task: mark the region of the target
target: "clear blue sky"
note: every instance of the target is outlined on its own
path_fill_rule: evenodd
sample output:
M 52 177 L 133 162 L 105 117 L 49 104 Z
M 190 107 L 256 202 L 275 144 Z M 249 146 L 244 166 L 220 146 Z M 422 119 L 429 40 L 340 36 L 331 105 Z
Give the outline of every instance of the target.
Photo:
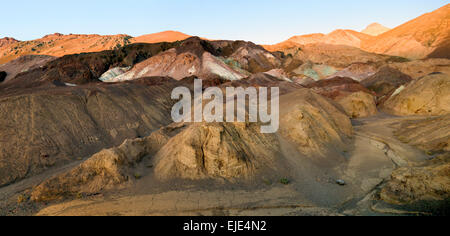
M 74 1 L 48 0 L 16 0 L 12 1 L 2 1 L 1 5 L 0 37 L 10 36 L 22 40 L 36 39 L 48 34 L 57 32 L 67 34 L 71 33 L 90 34 L 117 34 L 121 33 L 135 36 L 167 30 L 175 30 L 212 39 L 240 39 L 252 41 L 259 43 L 273 43 L 282 41 L 294 35 L 319 32 L 328 33 L 338 28 L 361 30 L 370 23 L 377 22 L 389 27 L 395 27 L 422 14 L 432 11 L 449 3 L 449 0 L 120 0 L 78 0 Z

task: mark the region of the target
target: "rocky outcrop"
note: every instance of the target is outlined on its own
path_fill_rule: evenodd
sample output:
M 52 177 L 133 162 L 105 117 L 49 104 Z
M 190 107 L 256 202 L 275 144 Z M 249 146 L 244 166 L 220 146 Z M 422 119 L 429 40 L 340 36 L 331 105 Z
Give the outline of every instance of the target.
M 383 109 L 387 112 L 398 115 L 442 115 L 450 113 L 450 76 L 442 73 L 434 73 L 436 74 L 431 74 L 413 82 L 400 91 L 395 92 L 384 104 Z
M 383 201 L 393 204 L 400 205 L 408 205 L 422 202 L 447 201 L 450 199 L 450 155 L 447 153 L 435 159 L 435 160 L 424 163 L 424 166 L 416 167 L 408 167 L 400 168 L 393 172 L 391 176 L 391 180 L 385 185 L 381 191 L 380 196 Z
M 239 41 L 212 41 L 211 43 L 219 52 L 222 57 L 226 58 L 227 62 L 232 65 L 237 64 L 239 68 L 240 68 L 253 74 L 255 73 L 266 72 L 280 67 L 282 63 L 280 59 L 270 52 L 269 52 L 262 47 L 251 42 Z
M 250 179 L 256 176 L 257 172 L 269 169 L 274 170 L 278 164 L 276 160 L 281 158 L 280 147 L 277 139 L 274 134 L 261 134 L 259 125 L 254 124 L 220 123 L 202 123 L 191 125 L 180 133 L 168 141 L 166 145 L 157 153 L 155 157 L 157 177 L 161 179 L 169 179 L 176 178 L 197 180 L 198 179 L 221 178 L 232 180 L 236 178 L 243 179 Z
M 337 102 L 342 106 L 349 117 L 353 118 L 366 117 L 374 115 L 377 113 L 376 101 L 373 93 L 364 87 L 358 82 L 352 79 L 343 77 L 335 77 L 335 78 L 318 81 L 314 83 L 307 85 L 307 87 L 312 89 L 313 91 L 331 99 Z
M 125 73 L 131 69 L 131 67 L 116 67 L 109 70 L 103 74 L 102 75 L 99 79 L 100 81 L 105 82 L 114 81 L 115 78 Z
M 235 70 L 234 70 L 218 58 L 206 51 L 199 55 L 196 55 L 190 52 L 178 53 L 176 49 L 171 49 L 147 60 L 137 65 L 128 72 L 104 82 L 117 82 L 131 80 L 142 77 L 151 76 L 168 76 L 176 79 L 181 80 L 187 77 L 194 76 L 206 79 L 212 79 L 221 78 L 229 80 L 238 80 L 246 77 L 246 75 Z
M 166 79 L 164 83 L 157 85 L 140 81 L 120 84 L 77 87 L 60 87 L 49 90 L 36 90 L 32 93 L 5 97 L 0 98 L 0 125 L 3 129 L 0 133 L 0 186 L 40 173 L 49 168 L 62 165 L 93 154 L 104 148 L 112 147 L 120 144 L 126 139 L 146 136 L 170 122 L 171 107 L 175 103 L 168 95 L 176 85 Z M 156 78 L 150 78 L 150 82 L 159 80 Z
M 349 139 L 353 134 L 353 129 L 350 120 L 340 106 L 328 99 L 307 89 L 298 89 L 297 91 L 284 95 L 280 97 L 280 127 L 279 134 L 286 139 L 295 144 L 296 147 L 299 152 L 309 156 L 326 156 L 334 152 L 334 155 L 344 149 L 348 143 Z
M 388 66 L 384 66 L 377 73 L 362 81 L 361 84 L 372 91 L 376 93 L 377 97 L 381 99 L 392 94 L 398 88 L 402 85 L 404 85 L 412 81 L 411 77 L 407 75 L 402 73 L 399 71 Z
M 336 100 L 344 109 L 349 117 L 354 118 L 360 118 L 372 116 L 377 114 L 377 110 L 375 98 L 372 94 L 360 91 L 360 92 L 351 93 L 350 95 L 338 97 Z
M 282 68 L 288 73 L 294 71 L 302 65 L 309 62 L 313 64 L 321 65 L 331 67 L 337 72 L 349 68 L 346 72 L 348 74 L 355 74 L 359 79 L 368 73 L 373 73 L 373 67 L 377 70 L 379 66 L 384 64 L 389 58 L 388 56 L 380 55 L 369 53 L 353 47 L 341 45 L 317 44 L 310 44 L 308 45 L 294 45 L 282 50 L 279 57 L 283 59 L 283 64 Z M 328 74 L 325 78 L 333 75 Z M 340 75 L 342 76 L 349 77 L 348 75 Z M 365 68 L 364 65 L 368 65 Z
M 56 57 L 41 55 L 27 55 L 19 58 L 15 60 L 9 62 L 2 65 L 0 65 L 0 71 L 4 71 L 8 74 L 7 75 L 4 79 L 6 81 L 13 79 L 15 76 L 21 73 L 25 73 L 32 70 L 43 67 L 45 64 L 57 58 L 54 58 Z
M 318 80 L 324 79 L 329 77 L 337 72 L 336 68 L 327 65 L 311 63 L 313 62 L 309 61 L 296 68 L 290 72 L 294 74 L 295 75 L 302 75 L 313 79 L 317 81 Z
M 120 146 L 109 149 L 105 149 L 94 155 L 72 170 L 47 180 L 34 188 L 31 194 L 31 201 L 44 202 L 67 198 L 92 195 L 109 189 L 139 177 L 134 169 L 138 166 L 145 156 L 154 154 L 158 150 L 167 142 L 168 138 L 167 133 L 169 129 L 162 129 L 145 138 L 131 140 L 127 140 Z

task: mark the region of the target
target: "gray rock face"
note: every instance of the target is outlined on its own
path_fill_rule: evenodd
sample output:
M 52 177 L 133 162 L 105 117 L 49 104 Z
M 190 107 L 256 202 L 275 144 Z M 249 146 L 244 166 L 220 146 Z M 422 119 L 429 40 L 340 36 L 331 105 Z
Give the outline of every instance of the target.
M 412 81 L 411 77 L 395 69 L 387 66 L 381 68 L 378 72 L 371 76 L 366 79 L 362 80 L 362 85 L 371 90 L 375 92 L 379 98 L 390 95 L 399 87 L 408 83 Z

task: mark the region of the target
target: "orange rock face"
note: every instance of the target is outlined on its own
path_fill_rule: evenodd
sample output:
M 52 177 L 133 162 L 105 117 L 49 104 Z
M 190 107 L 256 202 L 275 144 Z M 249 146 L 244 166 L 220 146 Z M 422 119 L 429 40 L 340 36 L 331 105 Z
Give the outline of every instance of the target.
M 184 40 L 192 36 L 180 32 L 174 31 L 163 31 L 165 32 L 161 32 L 152 34 L 143 35 L 138 37 L 136 37 L 131 40 L 134 43 L 149 43 L 168 42 L 172 42 Z
M 76 34 L 65 35 L 57 33 L 43 37 L 43 38 L 34 40 L 21 42 L 11 38 L 6 38 L 0 39 L 0 64 L 3 64 L 25 55 L 45 55 L 59 57 L 67 55 L 116 49 L 132 43 L 147 43 L 172 42 L 185 39 L 191 36 L 179 32 L 171 31 L 166 31 L 158 33 L 146 35 L 134 38 L 130 36 L 122 34 L 118 35 L 74 35 Z

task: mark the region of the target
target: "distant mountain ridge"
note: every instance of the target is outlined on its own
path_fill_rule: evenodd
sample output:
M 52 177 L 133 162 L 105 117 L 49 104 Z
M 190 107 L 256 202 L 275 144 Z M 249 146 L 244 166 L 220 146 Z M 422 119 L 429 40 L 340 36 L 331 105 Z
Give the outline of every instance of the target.
M 390 30 L 392 30 L 391 29 L 382 25 L 378 23 L 372 23 L 364 29 L 364 30 L 360 32 L 366 34 L 373 36 L 377 36 L 386 32 Z
M 450 58 L 450 3 L 432 12 L 425 14 L 393 29 L 388 28 L 378 23 L 373 23 L 361 32 L 353 30 L 340 29 L 327 34 L 322 33 L 294 36 L 283 42 L 272 45 L 263 45 L 264 48 L 270 51 L 281 51 L 303 45 L 316 44 L 323 44 L 355 47 L 368 52 L 415 59 L 430 58 Z M 25 41 L 21 41 L 8 37 L 0 39 L 0 65 L 26 55 L 45 55 L 59 57 L 66 55 L 111 50 L 135 43 L 148 43 L 171 42 L 184 40 L 192 36 L 176 31 L 165 31 L 162 32 L 134 37 L 125 34 L 113 35 L 91 35 L 73 34 L 65 35 L 57 33 L 46 36 L 40 39 Z
M 321 43 L 321 44 L 344 45 L 356 47 L 368 52 L 404 57 L 414 59 L 419 59 L 429 57 L 439 57 L 450 58 L 450 4 L 448 4 L 432 12 L 423 15 L 391 30 L 377 23 L 373 23 L 361 32 L 357 32 L 352 30 L 336 30 L 329 34 L 314 34 L 295 36 L 283 42 L 273 45 L 265 45 L 264 47 L 270 51 L 276 51 L 303 45 Z
M 90 35 L 76 34 L 72 34 L 66 35 L 58 33 L 47 35 L 39 39 L 27 41 L 21 41 L 11 38 L 6 38 L 0 39 L 0 65 L 26 55 L 45 55 L 59 57 L 66 55 L 92 52 L 96 52 L 115 49 L 133 43 L 148 43 L 171 42 L 183 40 L 192 36 L 180 32 L 172 31 L 166 31 L 158 33 L 145 35 L 133 38 L 134 37 L 125 34 L 113 35 L 98 35 L 94 34 Z
M 439 9 L 430 13 L 425 14 L 376 37 L 363 42 L 362 49 L 368 51 L 378 53 L 411 58 L 415 59 L 424 58 L 431 54 L 437 49 L 441 47 L 448 47 L 448 41 L 450 37 L 450 3 Z

